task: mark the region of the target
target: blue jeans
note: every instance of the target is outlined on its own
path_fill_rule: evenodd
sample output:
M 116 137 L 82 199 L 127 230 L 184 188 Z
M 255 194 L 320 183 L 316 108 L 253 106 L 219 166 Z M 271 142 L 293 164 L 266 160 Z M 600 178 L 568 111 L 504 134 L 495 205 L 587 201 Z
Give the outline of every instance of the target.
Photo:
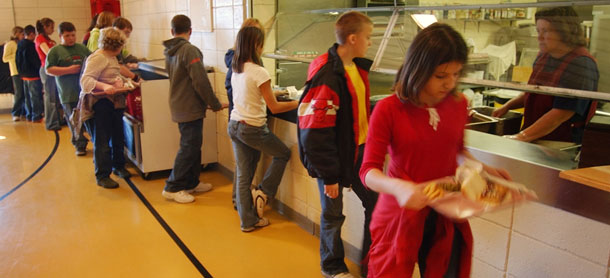
M 84 135 L 84 131 L 82 128 L 78 134 L 75 130 L 70 120 L 70 117 L 72 113 L 73 109 L 75 109 L 78 103 L 79 102 L 71 102 L 69 103 L 62 104 L 64 112 L 65 110 L 64 116 L 69 128 L 71 132 L 71 141 L 74 146 L 77 150 L 86 148 L 88 140 Z
M 47 75 L 44 67 L 41 67 L 40 72 L 40 76 L 42 83 L 44 87 L 44 101 L 45 125 L 46 129 L 51 130 L 57 130 L 61 129 L 61 122 L 60 115 L 59 111 L 61 106 L 59 97 L 56 85 L 55 77 Z
M 237 186 L 236 202 L 242 228 L 248 228 L 254 226 L 259 220 L 255 210 L 250 188 L 260 156 L 261 152 L 273 156 L 272 162 L 266 171 L 262 181 L 258 188 L 262 190 L 268 197 L 273 198 L 276 194 L 287 163 L 290 158 L 291 153 L 289 148 L 271 132 L 266 124 L 260 127 L 252 126 L 245 123 L 230 120 L 228 128 L 228 132 L 233 144 L 236 165 L 235 182 Z
M 31 121 L 37 121 L 42 119 L 42 113 L 44 112 L 42 92 L 42 84 L 40 80 L 24 80 L 24 84 L 25 94 L 27 94 L 26 101 L 26 108 L 27 118 Z
M 180 147 L 175 159 L 174 166 L 166 183 L 164 190 L 168 192 L 176 192 L 184 190 L 189 190 L 194 188 L 198 185 L 201 168 L 201 151 L 203 136 L 203 118 L 190 122 L 178 123 L 180 134 Z
M 10 76 L 12 80 L 14 91 L 14 101 L 13 106 L 11 112 L 12 116 L 18 117 L 26 115 L 25 105 L 25 101 L 24 86 L 23 82 L 19 75 Z
M 344 261 L 344 248 L 341 236 L 341 228 L 345 218 L 343 214 L 343 201 L 342 186 L 339 187 L 339 193 L 338 197 L 334 199 L 327 197 L 324 193 L 324 181 L 317 178 L 322 211 L 320 221 L 320 246 L 321 268 L 326 274 L 336 274 L 348 271 L 347 267 Z M 371 244 L 370 225 L 372 214 L 378 198 L 378 193 L 368 189 L 361 183 L 359 176 L 352 177 L 355 181 L 352 185 L 352 189 L 361 201 L 365 211 L 365 218 L 363 238 L 360 260 L 364 258 L 368 252 Z M 354 173 L 358 175 L 362 161 L 362 156 L 364 152 L 364 145 L 360 145 Z M 366 264 L 361 269 L 363 275 L 366 277 L 367 271 Z
M 86 125 L 92 139 L 94 147 L 93 150 L 94 157 L 95 174 L 98 181 L 103 178 L 109 177 L 113 169 L 121 169 L 125 167 L 124 148 L 124 137 L 123 120 L 122 120 L 124 109 L 115 109 L 113 103 L 109 100 L 104 98 L 99 100 L 93 105 L 94 115 L 92 119 L 87 120 Z

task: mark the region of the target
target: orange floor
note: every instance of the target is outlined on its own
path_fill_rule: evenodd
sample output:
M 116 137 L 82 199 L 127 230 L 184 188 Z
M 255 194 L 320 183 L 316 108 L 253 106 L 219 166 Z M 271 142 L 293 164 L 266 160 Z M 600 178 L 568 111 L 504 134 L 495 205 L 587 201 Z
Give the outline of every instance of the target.
M 124 180 L 120 180 L 119 189 L 103 189 L 95 184 L 90 144 L 86 156 L 77 158 L 69 141 L 69 130 L 65 128 L 58 132 L 59 143 L 56 151 L 45 166 L 30 179 L 16 188 L 42 165 L 52 152 L 56 142 L 55 132 L 45 130 L 43 123 L 13 122 L 5 110 L 0 116 L 0 236 L 0 277 L 203 277 L 202 271 L 186 255 Z M 318 239 L 274 211 L 268 210 L 266 214 L 272 225 L 251 233 L 240 232 L 237 212 L 231 207 L 231 181 L 216 171 L 205 171 L 200 178 L 215 185 L 213 191 L 196 196 L 196 202 L 189 204 L 179 204 L 165 200 L 160 194 L 164 184 L 164 179 L 144 180 L 135 174 L 130 180 L 205 269 L 214 277 L 320 277 Z M 353 273 L 359 272 L 353 263 L 347 263 Z

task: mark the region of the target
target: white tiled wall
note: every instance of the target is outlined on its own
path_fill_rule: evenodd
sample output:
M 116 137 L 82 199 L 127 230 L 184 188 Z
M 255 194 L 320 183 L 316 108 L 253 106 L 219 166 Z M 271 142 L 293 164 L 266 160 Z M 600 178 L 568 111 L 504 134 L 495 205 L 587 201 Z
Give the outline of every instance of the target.
M 81 42 L 87 28 L 88 28 L 91 19 L 90 10 L 90 2 L 86 0 L 0 0 L 0 41 L 4 42 L 10 38 L 12 28 L 16 25 L 23 27 L 27 25 L 36 26 L 36 20 L 46 17 L 53 19 L 55 23 L 55 31 L 50 37 L 58 42 L 60 41 L 57 32 L 57 26 L 64 21 L 72 22 L 75 26 L 77 31 L 77 41 Z

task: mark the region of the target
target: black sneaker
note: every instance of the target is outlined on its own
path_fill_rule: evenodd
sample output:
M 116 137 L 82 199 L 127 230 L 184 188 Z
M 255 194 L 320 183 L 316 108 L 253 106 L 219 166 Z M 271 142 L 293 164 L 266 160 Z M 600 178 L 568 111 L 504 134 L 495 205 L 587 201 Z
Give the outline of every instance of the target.
M 78 156 L 82 156 L 86 155 L 86 147 L 78 147 L 80 148 L 76 148 L 75 154 Z
M 97 184 L 102 187 L 107 189 L 118 188 L 119 186 L 119 184 L 115 181 L 110 178 L 110 177 L 106 177 L 97 181 Z
M 115 169 L 114 168 L 113 173 L 121 178 L 127 178 L 131 177 L 131 173 L 124 168 L 120 168 L 122 169 Z

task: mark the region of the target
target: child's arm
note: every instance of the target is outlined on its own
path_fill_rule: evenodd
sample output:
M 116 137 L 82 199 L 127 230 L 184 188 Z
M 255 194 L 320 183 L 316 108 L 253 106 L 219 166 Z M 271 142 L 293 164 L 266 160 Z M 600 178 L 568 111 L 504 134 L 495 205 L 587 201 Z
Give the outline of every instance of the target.
M 428 200 L 427 196 L 423 193 L 423 186 L 419 186 L 412 182 L 398 178 L 389 177 L 382 172 L 383 166 L 394 128 L 393 115 L 387 101 L 381 101 L 376 106 L 371 116 L 365 149 L 360 173 L 360 178 L 367 187 L 377 192 L 389 194 L 395 197 L 398 203 L 401 207 L 418 210 L 426 206 Z
M 482 164 L 483 166 L 483 170 L 492 175 L 508 180 L 512 180 L 511 176 L 510 175 L 505 169 L 497 168 L 492 167 L 485 164 L 476 159 L 468 150 L 464 149 L 461 154 L 465 157 L 472 160 L 476 161 Z
M 60 76 L 72 74 L 76 74 L 80 73 L 81 67 L 81 65 L 72 65 L 70 66 L 65 67 L 55 66 L 47 66 L 46 69 L 47 74 L 54 76 Z
M 202 54 L 194 45 L 186 51 L 183 63 L 185 63 L 188 72 L 192 82 L 193 87 L 203 101 L 214 111 L 220 111 L 225 106 L 221 104 L 214 93 L 209 80 L 202 60 L 203 58 Z
M 367 187 L 377 192 L 393 195 L 396 199 L 400 207 L 411 209 L 418 210 L 426 206 L 429 200 L 427 196 L 422 191 L 425 186 L 419 186 L 414 183 L 401 179 L 388 177 L 378 169 L 374 168 L 369 170 L 366 174 L 365 179 L 365 183 Z
M 296 109 L 298 105 L 298 101 L 280 102 L 277 101 L 275 96 L 272 91 L 270 83 L 272 82 L 269 80 L 259 86 L 262 95 L 268 107 L 273 114 L 281 113 L 289 111 Z

